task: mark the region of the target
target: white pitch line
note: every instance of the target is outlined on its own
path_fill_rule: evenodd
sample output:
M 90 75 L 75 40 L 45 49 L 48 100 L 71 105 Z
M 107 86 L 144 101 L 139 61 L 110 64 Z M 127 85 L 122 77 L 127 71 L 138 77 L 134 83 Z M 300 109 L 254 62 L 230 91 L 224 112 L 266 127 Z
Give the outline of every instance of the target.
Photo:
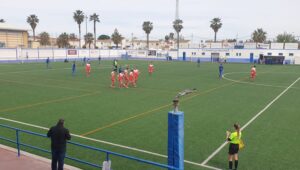
M 28 72 L 44 71 L 48 71 L 63 70 L 69 70 L 73 69 L 70 67 L 66 67 L 68 68 L 57 68 L 45 69 L 47 68 L 43 69 L 27 70 L 18 71 L 10 72 L 4 72 L 0 73 L 0 75 L 11 74 L 25 73 Z M 105 67 L 98 68 L 100 69 L 104 69 L 113 68 L 106 65 Z M 84 66 L 78 66 L 75 68 L 84 68 Z
M 217 170 L 223 170 L 216 167 L 206 165 L 202 165 L 202 164 L 189 161 L 187 161 L 185 160 L 184 162 L 189 164 L 203 167 L 210 169 Z
M 229 73 L 225 73 L 223 78 L 226 80 L 238 83 L 247 84 L 261 86 L 270 87 L 283 88 L 287 88 L 287 86 L 278 86 L 266 84 L 259 83 L 247 82 L 244 81 L 231 79 L 227 77 L 224 76 L 227 75 L 228 75 L 236 73 L 247 73 L 245 72 L 233 72 Z M 294 87 L 294 89 L 299 89 L 295 87 Z
M 241 128 L 241 131 L 245 129 L 247 127 L 265 111 L 275 102 L 284 94 L 296 83 L 300 80 L 300 77 L 299 77 L 290 85 L 276 97 L 266 106 L 251 119 Z M 227 141 L 225 142 L 210 155 L 209 155 L 207 159 L 202 162 L 201 165 L 206 165 L 208 161 L 209 161 L 225 147 L 227 143 Z
M 167 158 L 167 156 L 162 154 L 157 153 L 145 150 L 140 149 L 127 146 L 122 145 L 109 142 L 92 138 L 86 137 L 80 135 L 74 134 L 71 133 L 72 136 L 84 139 L 91 141 L 92 141 L 105 144 L 122 148 L 139 152 L 160 157 Z M 1 117 L 0 116 L 0 120 L 2 120 L 15 123 L 32 127 L 44 130 L 49 130 L 49 128 L 44 127 L 36 125 L 23 122 L 14 120 Z M 184 162 L 189 164 L 204 167 L 210 169 L 217 170 L 221 170 L 219 169 L 211 166 L 199 164 L 200 163 L 193 162 L 186 160 L 184 160 Z

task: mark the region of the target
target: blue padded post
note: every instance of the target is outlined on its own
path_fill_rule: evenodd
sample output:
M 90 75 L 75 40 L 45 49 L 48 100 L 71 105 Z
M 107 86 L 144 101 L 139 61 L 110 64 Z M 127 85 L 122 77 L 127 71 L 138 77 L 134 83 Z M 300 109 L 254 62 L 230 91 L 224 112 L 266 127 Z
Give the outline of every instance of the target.
M 184 113 L 180 111 L 170 111 L 168 114 L 168 165 L 175 167 L 180 169 L 178 170 L 184 170 Z

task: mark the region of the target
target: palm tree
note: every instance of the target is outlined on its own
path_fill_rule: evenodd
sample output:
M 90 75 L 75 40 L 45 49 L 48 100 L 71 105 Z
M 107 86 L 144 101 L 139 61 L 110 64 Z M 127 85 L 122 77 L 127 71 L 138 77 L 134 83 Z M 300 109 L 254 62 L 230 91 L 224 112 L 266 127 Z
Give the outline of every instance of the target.
M 170 38 L 169 35 L 166 35 L 165 38 L 165 42 L 169 42 Z
M 77 35 L 76 37 L 75 33 L 71 33 L 69 36 L 69 39 L 73 41 L 76 40 L 78 40 Z
M 88 34 L 84 35 L 85 44 L 88 44 L 89 46 L 90 49 L 90 46 L 93 41 L 94 40 L 93 35 L 92 33 L 86 33 Z
M 35 40 L 35 29 L 37 25 L 38 22 L 39 24 L 39 20 L 37 16 L 33 14 L 27 17 L 27 22 L 31 27 L 33 31 L 33 32 L 34 42 Z
M 90 21 L 93 21 L 94 23 L 94 48 L 96 48 L 96 39 L 97 41 L 96 36 L 96 22 L 100 22 L 99 18 L 99 14 L 98 16 L 95 12 L 94 14 L 90 16 Z
M 149 50 L 149 35 L 153 28 L 153 26 L 151 22 L 149 21 L 145 21 L 143 24 L 143 29 L 147 35 L 147 50 Z
M 276 38 L 276 42 L 281 43 L 283 43 L 283 49 L 285 49 L 286 43 L 297 43 L 296 37 L 292 34 L 290 34 L 286 32 L 282 33 L 284 34 L 278 34 Z
M 174 33 L 172 32 L 170 33 L 169 34 L 169 38 L 172 40 L 174 40 Z
M 0 23 L 5 23 L 5 20 L 4 19 L 0 19 Z
M 110 38 L 110 36 L 103 34 L 99 36 L 98 39 L 99 40 L 109 40 Z
M 217 34 L 218 30 L 222 27 L 221 19 L 219 18 L 213 18 L 211 21 L 211 25 L 210 26 L 213 30 L 215 34 L 214 37 L 214 41 L 215 43 L 217 38 Z
M 278 34 L 276 37 L 276 42 L 281 43 L 295 43 L 297 42 L 296 37 L 292 34 L 290 34 L 286 32 L 282 33 L 284 34 Z
M 41 46 L 50 45 L 50 38 L 49 33 L 45 32 L 43 32 L 39 34 L 40 38 L 40 44 L 43 45 Z
M 175 30 L 177 34 L 177 49 L 179 52 L 179 42 L 180 38 L 179 34 L 183 28 L 183 21 L 179 19 L 176 19 L 173 23 L 173 27 Z
M 75 21 L 76 22 L 77 22 L 79 29 L 79 48 L 81 48 L 81 24 L 84 20 L 84 16 L 85 17 L 83 12 L 80 10 L 76 10 L 73 14 L 73 18 Z
M 123 38 L 121 34 L 120 35 L 117 29 L 115 29 L 113 34 L 112 34 L 111 38 L 114 43 L 114 45 L 115 43 L 118 49 L 118 44 L 120 44 Z
M 69 47 L 69 35 L 68 34 L 64 32 L 65 33 L 60 34 L 58 38 L 57 39 L 57 44 L 59 48 L 64 48 Z
M 260 43 L 262 43 L 266 40 L 267 36 L 266 38 L 267 33 L 261 28 L 259 28 L 252 33 L 252 40 L 256 43 L 256 47 L 257 49 L 257 44 Z

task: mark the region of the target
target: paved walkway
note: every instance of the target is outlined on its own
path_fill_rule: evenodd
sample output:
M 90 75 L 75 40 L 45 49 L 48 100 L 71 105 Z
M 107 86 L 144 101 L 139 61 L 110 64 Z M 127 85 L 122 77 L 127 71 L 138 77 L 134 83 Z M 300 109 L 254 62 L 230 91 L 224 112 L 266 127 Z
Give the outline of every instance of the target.
M 0 169 L 3 170 L 51 170 L 51 160 L 38 156 L 22 151 L 21 152 L 21 156 L 19 157 L 18 158 L 16 149 L 12 148 L 2 145 L 0 145 Z M 64 168 L 66 170 L 78 170 L 80 169 L 71 166 L 65 165 Z

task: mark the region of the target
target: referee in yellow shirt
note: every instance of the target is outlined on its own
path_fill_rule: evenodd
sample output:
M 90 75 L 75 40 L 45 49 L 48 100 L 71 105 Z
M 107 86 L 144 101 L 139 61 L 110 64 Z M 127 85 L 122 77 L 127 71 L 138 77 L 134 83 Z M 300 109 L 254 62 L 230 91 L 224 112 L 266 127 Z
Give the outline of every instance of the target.
M 226 134 L 227 132 L 226 140 L 230 142 L 229 147 L 228 157 L 229 163 L 229 169 L 232 170 L 233 164 L 233 157 L 235 161 L 234 162 L 235 170 L 237 170 L 238 166 L 238 157 L 239 145 L 241 140 L 242 134 L 240 130 L 240 126 L 238 124 L 234 124 L 235 131 L 231 133 L 232 132 L 227 131 Z

